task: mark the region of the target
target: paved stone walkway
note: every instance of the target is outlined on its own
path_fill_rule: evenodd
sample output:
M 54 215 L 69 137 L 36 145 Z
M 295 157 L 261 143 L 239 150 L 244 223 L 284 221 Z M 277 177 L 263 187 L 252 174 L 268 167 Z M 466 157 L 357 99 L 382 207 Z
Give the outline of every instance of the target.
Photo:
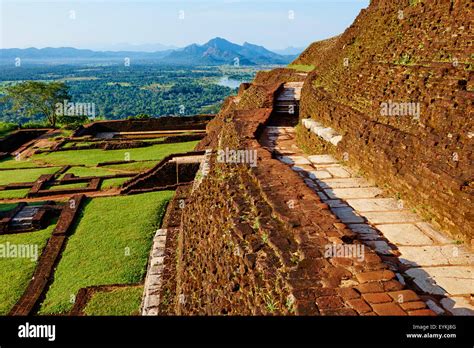
M 427 304 L 437 314 L 474 315 L 474 253 L 444 235 L 414 213 L 400 201 L 383 195 L 383 191 L 355 173 L 349 168 L 341 164 L 330 155 L 322 155 L 308 156 L 299 149 L 295 141 L 295 131 L 293 127 L 266 127 L 267 140 L 266 145 L 278 155 L 278 159 L 289 166 L 301 176 L 307 186 L 314 190 L 324 202 L 328 204 L 335 215 L 358 235 L 360 240 L 375 250 L 396 274 L 401 283 L 412 282 L 423 293 L 439 300 L 438 304 L 428 299 Z

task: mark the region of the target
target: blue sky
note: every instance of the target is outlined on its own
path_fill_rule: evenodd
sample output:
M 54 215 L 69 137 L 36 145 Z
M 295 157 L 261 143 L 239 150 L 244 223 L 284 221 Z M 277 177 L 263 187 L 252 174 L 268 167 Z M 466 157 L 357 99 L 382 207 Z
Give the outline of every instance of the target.
M 58 0 L 1 0 L 1 40 L 0 44 L 1 48 L 52 47 L 70 46 L 80 48 L 109 49 L 114 45 L 123 43 L 132 44 L 162 44 L 182 47 L 191 43 L 203 43 L 214 37 L 219 36 L 240 44 L 246 41 L 274 49 L 284 48 L 289 46 L 305 47 L 312 42 L 339 34 L 351 24 L 362 8 L 366 8 L 370 0 L 170 0 L 84 0 L 80 1 Z

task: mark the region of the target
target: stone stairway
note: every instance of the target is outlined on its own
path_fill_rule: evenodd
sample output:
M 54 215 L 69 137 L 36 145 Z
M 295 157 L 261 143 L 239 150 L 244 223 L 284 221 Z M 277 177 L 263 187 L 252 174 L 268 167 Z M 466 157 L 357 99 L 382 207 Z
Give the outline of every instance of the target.
M 288 165 L 301 176 L 303 182 L 314 191 L 339 219 L 358 235 L 358 239 L 376 252 L 396 275 L 401 283 L 415 289 L 431 310 L 440 315 L 474 315 L 474 308 L 472 294 L 474 290 L 474 254 L 467 248 L 448 238 L 412 211 L 401 201 L 384 195 L 383 191 L 329 155 L 308 156 L 299 149 L 295 141 L 295 131 L 293 127 L 276 127 L 268 126 L 264 133 L 264 145 L 275 154 L 280 161 Z
M 276 125 L 285 126 L 292 126 L 296 125 L 298 121 L 299 111 L 299 103 L 301 96 L 301 91 L 303 86 L 303 82 L 288 82 L 283 85 L 281 89 L 277 95 L 274 102 L 274 117 L 272 117 L 270 124 L 276 126 Z

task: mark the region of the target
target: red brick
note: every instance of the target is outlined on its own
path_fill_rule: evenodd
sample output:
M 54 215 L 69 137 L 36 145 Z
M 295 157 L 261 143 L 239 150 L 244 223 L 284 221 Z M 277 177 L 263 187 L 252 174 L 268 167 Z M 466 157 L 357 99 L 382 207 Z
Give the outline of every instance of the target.
M 331 261 L 335 266 L 345 266 L 347 267 L 352 265 L 353 261 L 353 260 L 349 258 L 345 258 L 337 257 L 336 258 L 332 258 Z
M 296 314 L 302 316 L 311 316 L 318 315 L 319 313 L 315 303 L 312 301 L 297 301 L 296 308 Z
M 436 316 L 436 314 L 432 311 L 429 309 L 419 309 L 421 310 L 416 310 L 408 312 L 409 315 L 412 316 Z
M 372 304 L 375 303 L 381 303 L 392 302 L 392 298 L 385 293 L 367 293 L 362 295 L 362 297 L 368 302 Z
M 371 282 L 373 283 L 369 283 L 361 284 L 357 286 L 356 287 L 357 290 L 362 293 L 371 293 L 382 292 L 384 291 L 383 287 L 380 283 L 376 282 Z
M 400 303 L 400 306 L 405 310 L 409 310 L 407 311 L 414 310 L 422 309 L 426 308 L 426 304 L 422 301 L 414 301 L 416 302 L 412 302 Z
M 387 270 L 382 270 L 384 271 L 378 271 L 368 272 L 356 274 L 356 276 L 359 282 L 364 283 L 377 281 L 390 280 L 394 278 L 395 278 L 395 274 L 391 271 Z
M 341 308 L 343 307 L 343 303 L 339 296 L 324 296 L 316 299 L 316 303 L 319 309 L 332 309 Z
M 371 308 L 364 300 L 360 299 L 353 299 L 346 302 L 351 306 L 351 307 L 359 313 L 365 313 L 370 312 L 373 310 Z
M 338 291 L 339 295 L 345 300 L 355 299 L 360 297 L 360 294 L 357 292 L 352 288 L 339 288 Z
M 372 307 L 375 312 L 379 315 L 384 316 L 404 316 L 408 314 L 399 306 L 395 303 L 391 302 L 392 303 L 373 304 Z
M 365 258 L 364 256 L 364 261 L 368 264 L 376 263 L 381 262 L 381 258 L 377 255 L 374 253 L 366 253 Z
M 335 316 L 357 316 L 357 312 L 351 309 L 347 308 L 341 308 L 337 309 L 330 309 L 322 310 L 321 313 L 322 315 Z
M 388 292 L 389 291 L 396 291 L 401 290 L 403 289 L 403 285 L 397 280 L 393 280 L 395 279 L 389 281 L 383 282 L 383 285 L 384 291 Z
M 420 299 L 414 291 L 410 290 L 403 290 L 401 291 L 389 292 L 388 294 L 396 301 L 399 303 L 409 302 L 414 301 L 419 301 Z

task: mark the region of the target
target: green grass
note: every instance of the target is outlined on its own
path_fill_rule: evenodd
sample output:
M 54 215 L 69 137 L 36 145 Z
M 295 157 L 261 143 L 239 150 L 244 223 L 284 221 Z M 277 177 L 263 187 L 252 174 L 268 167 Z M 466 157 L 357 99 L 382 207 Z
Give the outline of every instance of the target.
M 22 198 L 26 197 L 26 196 L 30 189 L 16 189 L 14 190 L 1 190 L 0 193 L 0 199 L 9 199 Z
M 37 263 L 28 258 L 0 258 L 0 315 L 6 315 L 23 294 L 31 278 Z M 54 224 L 43 230 L 27 233 L 4 235 L 0 235 L 0 245 L 9 242 L 11 244 L 23 244 L 38 245 L 38 257 L 40 256 L 43 249 L 52 233 L 55 226 Z
M 0 203 L 0 212 L 10 211 L 11 210 L 15 208 L 18 204 L 16 203 Z
M 56 314 L 68 312 L 72 307 L 71 297 L 75 296 L 80 288 L 94 285 L 133 284 L 142 281 L 146 271 L 146 265 L 154 234 L 159 225 L 165 209 L 166 203 L 173 195 L 173 190 L 135 195 L 98 198 L 88 200 L 81 214 L 80 220 L 68 242 L 67 246 L 55 273 L 54 281 L 49 290 L 40 310 L 40 314 Z
M 7 135 L 18 128 L 18 125 L 14 123 L 4 122 L 0 122 L 0 137 L 3 137 Z
M 118 288 L 111 291 L 102 292 L 98 292 L 93 295 L 84 310 L 87 316 L 126 316 L 139 315 L 139 311 L 144 287 L 142 286 L 137 287 L 128 287 Z
M 25 168 L 38 167 L 42 166 L 41 165 L 30 160 L 17 160 L 13 157 L 7 157 L 7 158 L 0 160 L 0 169 L 4 169 Z
M 310 72 L 314 70 L 316 66 L 312 65 L 294 64 L 292 64 L 287 67 L 301 72 Z
M 117 173 L 116 171 L 108 170 L 106 168 L 100 167 L 83 167 L 77 166 L 79 167 L 73 167 L 71 168 L 61 176 L 62 178 L 66 174 L 73 174 L 78 177 L 102 176 L 113 175 Z
M 132 178 L 112 178 L 114 179 L 109 179 L 103 180 L 102 184 L 101 185 L 101 189 L 106 189 L 115 188 L 120 186 L 127 181 L 131 179 Z
M 51 191 L 67 189 L 86 188 L 88 184 L 87 182 L 83 182 L 81 183 L 72 183 L 68 184 L 56 185 L 48 186 L 46 189 Z
M 140 148 L 135 148 L 123 150 L 110 150 L 106 151 L 101 149 L 83 150 L 65 151 L 39 154 L 32 157 L 33 159 L 56 165 L 78 165 L 95 166 L 100 162 L 132 160 L 134 161 L 149 160 L 160 160 L 166 156 L 173 153 L 191 151 L 199 141 L 190 142 L 165 144 L 160 144 L 148 147 Z
M 68 142 L 61 147 L 63 148 L 70 148 L 75 146 L 76 147 L 87 147 L 95 143 L 93 142 Z
M 158 162 L 159 161 L 145 161 L 141 162 L 135 162 L 123 164 L 115 165 L 110 165 L 102 167 L 100 168 L 105 168 L 113 170 L 118 170 L 126 172 L 137 173 L 145 171 L 154 167 Z
M 12 170 L 0 171 L 0 185 L 6 185 L 12 183 L 34 182 L 43 174 L 52 174 L 59 170 L 59 167 L 47 167 L 45 168 L 22 169 L 16 170 Z

